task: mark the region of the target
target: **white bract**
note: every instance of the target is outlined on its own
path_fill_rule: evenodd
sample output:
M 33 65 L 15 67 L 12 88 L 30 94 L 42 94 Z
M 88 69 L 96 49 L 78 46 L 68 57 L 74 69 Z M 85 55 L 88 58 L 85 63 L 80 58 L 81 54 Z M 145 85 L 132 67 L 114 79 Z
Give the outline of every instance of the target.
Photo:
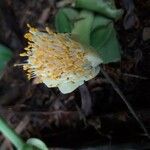
M 43 32 L 39 31 L 36 29 L 29 26 L 30 28 L 29 33 L 25 34 L 25 38 L 29 39 L 28 45 L 29 46 L 25 48 L 26 52 L 21 54 L 21 56 L 28 56 L 27 63 L 24 64 L 23 67 L 27 72 L 28 78 L 35 78 L 37 79 L 39 83 L 44 83 L 49 87 L 58 87 L 61 92 L 65 94 L 65 93 L 69 93 L 73 91 L 77 88 L 85 82 L 83 81 L 87 81 L 93 78 L 99 73 L 100 69 L 99 64 L 103 62 L 102 61 L 97 53 L 89 48 L 87 48 L 78 42 L 74 40 L 67 34 L 55 33 L 49 30 L 46 31 L 48 32 Z

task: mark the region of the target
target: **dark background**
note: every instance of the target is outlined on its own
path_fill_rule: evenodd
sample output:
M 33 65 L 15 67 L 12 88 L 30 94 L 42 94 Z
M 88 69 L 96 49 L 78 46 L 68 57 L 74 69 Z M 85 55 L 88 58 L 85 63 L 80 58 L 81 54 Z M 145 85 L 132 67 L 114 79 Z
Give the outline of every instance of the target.
M 46 25 L 54 29 L 54 16 L 57 11 L 57 7 L 60 1 L 48 0 L 0 0 L 0 43 L 3 44 L 11 49 L 13 53 L 13 58 L 9 63 L 0 82 L 0 114 L 10 123 L 12 127 L 16 128 L 22 120 L 25 127 L 21 126 L 21 136 L 25 139 L 32 137 L 37 137 L 46 142 L 48 146 L 55 147 L 87 147 L 95 145 L 106 145 L 106 148 L 110 145 L 120 147 L 123 143 L 127 148 L 134 144 L 135 149 L 148 149 L 149 140 L 138 123 L 133 117 L 122 100 L 101 73 L 95 78 L 86 83 L 88 89 L 92 100 L 92 111 L 87 117 L 81 109 L 81 91 L 78 89 L 70 94 L 62 95 L 57 88 L 48 89 L 44 84 L 34 84 L 34 80 L 28 81 L 21 67 L 14 67 L 14 65 L 23 62 L 23 59 L 19 57 L 19 53 L 21 53 L 28 42 L 24 39 L 24 35 L 28 30 L 26 25 L 27 23 L 40 29 L 44 29 Z M 129 16 L 124 15 L 122 19 L 115 23 L 119 41 L 123 51 L 121 62 L 110 64 L 103 66 L 105 70 L 118 86 L 121 91 L 123 92 L 138 116 L 143 122 L 148 131 L 150 131 L 150 14 L 150 0 L 145 0 L 129 1 L 121 0 L 117 2 L 118 7 L 124 8 L 127 15 L 132 5 L 133 9 Z M 1 135 L 0 138 L 1 143 L 3 142 L 3 138 Z M 28 120 L 24 120 L 26 116 Z

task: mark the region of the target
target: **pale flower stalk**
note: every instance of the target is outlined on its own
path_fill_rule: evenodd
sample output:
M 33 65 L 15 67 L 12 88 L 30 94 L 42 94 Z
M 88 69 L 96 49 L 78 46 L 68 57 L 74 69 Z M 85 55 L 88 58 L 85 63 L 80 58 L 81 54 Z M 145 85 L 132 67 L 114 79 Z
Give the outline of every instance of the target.
M 69 34 L 55 33 L 47 28 L 46 27 L 46 32 L 42 32 L 37 29 L 33 28 L 28 25 L 29 27 L 29 33 L 25 34 L 25 38 L 29 40 L 28 45 L 25 49 L 25 53 L 19 54 L 22 56 L 26 56 L 28 57 L 27 62 L 23 65 L 23 69 L 26 70 L 29 79 L 33 78 L 37 79 L 39 83 L 44 83 L 49 87 L 58 87 L 61 92 L 65 94 L 65 93 L 69 93 L 73 91 L 85 82 L 93 78 L 99 73 L 100 69 L 99 64 L 103 62 L 102 61 L 97 53 L 89 48 L 87 48 L 78 42 L 72 39 Z

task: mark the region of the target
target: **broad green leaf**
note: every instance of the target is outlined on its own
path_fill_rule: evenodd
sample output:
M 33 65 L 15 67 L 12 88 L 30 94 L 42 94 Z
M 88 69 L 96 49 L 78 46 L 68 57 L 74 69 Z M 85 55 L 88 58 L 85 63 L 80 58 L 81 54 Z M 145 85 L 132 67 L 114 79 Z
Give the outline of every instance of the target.
M 101 17 L 97 16 L 94 19 L 93 25 L 92 26 L 91 39 L 91 43 L 90 43 L 93 47 L 97 49 L 101 49 L 104 44 L 106 44 L 112 32 L 113 28 L 112 26 L 113 26 L 112 20 L 109 19 L 102 16 Z
M 109 19 L 106 17 L 100 15 L 96 15 L 95 14 L 94 19 L 92 26 L 92 30 L 96 29 L 94 28 L 99 28 L 100 24 L 102 26 L 106 26 L 111 23 L 114 22 L 110 19 Z
M 75 7 L 85 9 L 99 13 L 101 14 L 99 15 L 103 15 L 112 19 L 117 20 L 122 16 L 123 12 L 124 11 L 120 9 L 116 9 L 115 5 L 114 0 L 76 0 L 75 3 Z
M 104 20 L 106 24 L 105 25 L 103 21 L 103 16 L 101 19 L 101 16 L 97 16 L 99 17 L 95 17 L 95 20 L 93 24 L 93 29 L 91 33 L 91 45 L 99 52 L 100 56 L 103 61 L 104 64 L 108 63 L 113 62 L 119 61 L 121 58 L 121 54 L 120 46 L 117 39 L 116 34 L 116 32 L 113 25 L 113 22 L 110 22 L 109 18 L 108 21 Z
M 82 10 L 79 15 L 78 19 L 79 20 L 75 22 L 74 27 L 72 31 L 72 36 L 76 36 L 74 37 L 76 38 L 82 43 L 88 45 L 90 44 L 90 35 L 92 27 L 93 19 L 94 21 L 94 16 L 92 12 L 84 10 Z
M 113 29 L 112 34 L 111 33 L 110 37 L 105 45 L 100 49 L 99 50 L 101 56 L 100 56 L 102 59 L 104 64 L 112 62 L 115 62 L 120 61 L 121 57 L 121 49 L 118 41 L 116 37 L 116 33 L 115 29 Z
M 0 76 L 7 63 L 11 58 L 12 57 L 12 53 L 10 49 L 6 47 L 1 44 L 0 45 Z
M 71 33 L 72 27 L 73 29 L 74 21 L 75 21 L 78 14 L 78 13 L 75 9 L 69 8 L 62 8 L 61 10 L 60 8 L 55 17 L 55 23 L 56 31 L 62 33 Z

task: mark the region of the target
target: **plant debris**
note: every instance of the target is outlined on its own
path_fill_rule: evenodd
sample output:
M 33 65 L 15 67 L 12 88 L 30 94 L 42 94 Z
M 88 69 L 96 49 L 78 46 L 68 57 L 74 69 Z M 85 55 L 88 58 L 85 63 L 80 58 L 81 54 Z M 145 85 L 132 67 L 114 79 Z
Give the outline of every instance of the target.
M 47 88 L 43 83 L 35 84 L 37 81 L 33 79 L 29 81 L 20 67 L 14 67 L 14 65 L 25 61 L 25 59 L 19 57 L 19 54 L 23 52 L 24 47 L 26 47 L 27 42 L 23 36 L 28 30 L 26 26 L 28 24 L 35 26 L 42 31 L 47 26 L 54 30 L 54 16 L 58 10 L 57 6 L 61 7 L 65 5 L 70 6 L 70 2 L 66 1 L 55 1 L 43 0 L 37 1 L 21 0 L 1 0 L 0 5 L 0 43 L 12 50 L 13 57 L 7 65 L 0 81 L 0 113 L 9 123 L 15 130 L 25 119 L 25 124 L 19 130 L 21 136 L 26 140 L 32 137 L 38 137 L 50 147 L 58 148 L 59 147 L 74 149 L 81 148 L 89 148 L 101 145 L 97 149 L 102 147 L 105 144 L 108 149 L 108 145 L 112 145 L 112 149 L 125 147 L 126 148 L 144 149 L 145 148 L 150 149 L 150 145 L 148 144 L 148 138 L 143 131 L 141 127 L 134 118 L 113 88 L 101 72 L 93 79 L 87 82 L 83 86 L 71 93 L 63 95 L 57 88 Z M 115 23 L 115 27 L 120 44 L 122 48 L 122 61 L 103 65 L 105 72 L 111 77 L 133 108 L 138 117 L 142 122 L 148 133 L 150 133 L 150 103 L 149 99 L 150 95 L 150 54 L 149 56 L 150 42 L 149 35 L 150 21 L 148 0 L 140 1 L 129 1 L 121 0 L 117 2 L 118 8 L 124 8 L 126 12 L 122 19 Z M 13 149 L 12 145 L 4 140 L 4 136 L 0 135 L 0 147 L 6 146 L 9 150 Z

